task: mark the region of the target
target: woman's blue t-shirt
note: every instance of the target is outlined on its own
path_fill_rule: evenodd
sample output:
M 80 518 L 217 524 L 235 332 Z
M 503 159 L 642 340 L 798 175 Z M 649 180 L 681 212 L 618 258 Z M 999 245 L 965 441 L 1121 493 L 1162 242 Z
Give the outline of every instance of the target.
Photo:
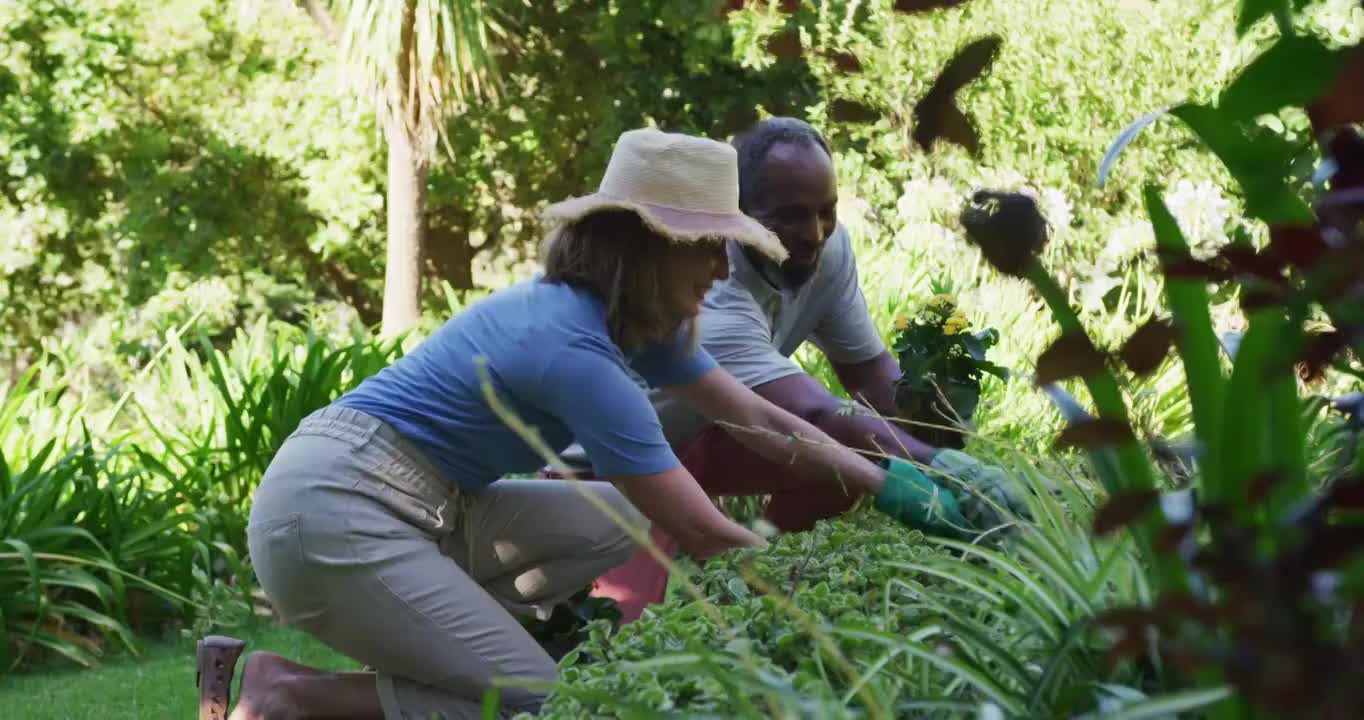
M 537 430 L 550 447 L 560 451 L 575 440 L 582 445 L 599 476 L 654 474 L 679 466 L 645 391 L 628 372 L 627 366 L 652 387 L 689 384 L 717 364 L 682 331 L 627 358 L 609 336 L 604 303 L 594 293 L 574 286 L 532 279 L 494 293 L 455 316 L 412 351 L 336 401 L 336 405 L 362 411 L 388 423 L 423 451 L 430 461 L 463 490 L 479 491 L 505 474 L 531 472 L 543 466 L 543 459 L 493 413 L 484 398 L 476 358 L 484 358 L 493 391 L 518 417 Z

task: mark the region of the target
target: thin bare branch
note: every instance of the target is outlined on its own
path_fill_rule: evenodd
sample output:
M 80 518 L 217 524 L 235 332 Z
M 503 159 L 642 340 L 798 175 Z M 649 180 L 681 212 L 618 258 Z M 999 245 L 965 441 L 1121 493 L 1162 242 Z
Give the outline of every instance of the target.
M 341 37 L 339 29 L 324 0 L 291 0 L 292 5 L 305 11 L 317 24 L 324 37 L 332 43 L 339 43 Z

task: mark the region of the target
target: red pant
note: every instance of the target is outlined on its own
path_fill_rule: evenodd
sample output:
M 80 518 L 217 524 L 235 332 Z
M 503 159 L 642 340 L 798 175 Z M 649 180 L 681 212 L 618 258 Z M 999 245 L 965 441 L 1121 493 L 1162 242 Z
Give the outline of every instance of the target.
M 771 494 L 766 514 L 769 521 L 783 532 L 808 531 L 818 520 L 842 514 L 851 508 L 858 498 L 828 479 L 808 479 L 797 477 L 786 467 L 769 461 L 747 449 L 719 427 L 712 427 L 680 450 L 678 458 L 710 496 Z M 634 621 L 648 604 L 663 601 L 669 573 L 644 549 L 637 551 L 622 565 L 608 572 L 596 581 L 592 595 L 616 599 L 626 623 Z M 654 527 L 650 539 L 670 558 L 677 544 L 664 530 Z

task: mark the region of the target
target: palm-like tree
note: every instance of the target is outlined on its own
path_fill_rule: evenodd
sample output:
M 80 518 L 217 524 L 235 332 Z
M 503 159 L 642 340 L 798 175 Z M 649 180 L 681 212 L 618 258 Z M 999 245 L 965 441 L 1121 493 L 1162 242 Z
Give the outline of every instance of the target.
M 402 331 L 418 320 L 425 231 L 422 221 L 426 178 L 431 159 L 450 116 L 461 111 L 471 100 L 492 98 L 496 93 L 495 69 L 490 47 L 502 33 L 491 19 L 484 0 L 294 0 L 339 47 L 343 59 L 350 67 L 356 91 L 371 99 L 388 146 L 387 251 L 382 320 L 385 335 Z

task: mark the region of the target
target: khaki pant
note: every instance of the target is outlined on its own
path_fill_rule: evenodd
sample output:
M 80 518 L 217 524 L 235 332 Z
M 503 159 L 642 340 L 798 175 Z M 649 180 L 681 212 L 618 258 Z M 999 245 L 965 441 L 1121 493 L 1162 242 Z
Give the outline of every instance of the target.
M 551 682 L 556 677 L 556 665 L 509 612 L 547 616 L 552 608 L 622 561 L 635 549 L 634 542 L 585 496 L 588 492 L 640 527 L 647 522 L 611 484 L 548 480 L 502 480 L 476 495 L 459 495 L 415 449 L 386 424 L 355 410 L 329 407 L 311 415 L 285 443 L 267 471 L 253 502 L 248 533 L 250 555 L 262 588 L 285 621 L 377 671 L 377 684 L 386 719 L 480 718 L 482 697 L 495 678 Z M 501 697 L 503 712 L 536 711 L 548 692 L 543 688 L 503 687 Z

